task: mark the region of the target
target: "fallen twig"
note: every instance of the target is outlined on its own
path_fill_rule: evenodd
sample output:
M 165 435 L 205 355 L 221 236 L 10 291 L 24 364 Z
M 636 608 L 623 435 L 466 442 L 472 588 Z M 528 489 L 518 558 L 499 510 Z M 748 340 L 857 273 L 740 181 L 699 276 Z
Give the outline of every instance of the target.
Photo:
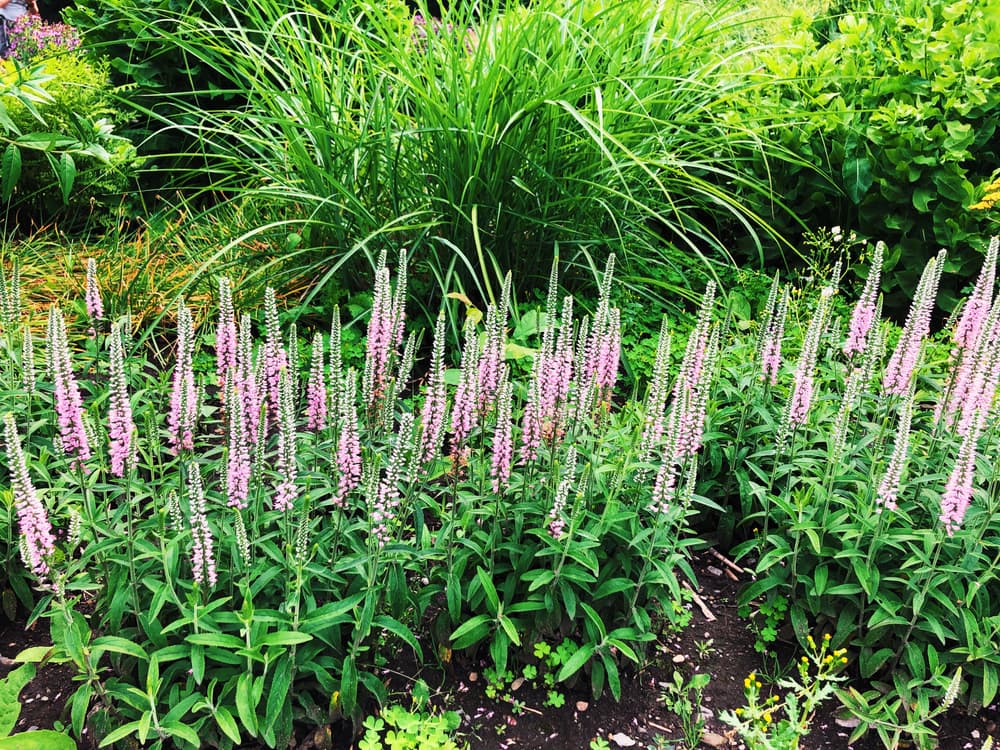
M 714 548 L 709 548 L 709 553 L 711 554 L 728 568 L 734 572 L 740 574 L 752 575 L 752 571 L 743 568 L 738 565 L 720 553 Z
M 707 621 L 712 622 L 717 619 L 707 606 L 704 601 L 686 581 L 681 581 L 682 585 L 691 595 L 693 600 L 700 610 Z

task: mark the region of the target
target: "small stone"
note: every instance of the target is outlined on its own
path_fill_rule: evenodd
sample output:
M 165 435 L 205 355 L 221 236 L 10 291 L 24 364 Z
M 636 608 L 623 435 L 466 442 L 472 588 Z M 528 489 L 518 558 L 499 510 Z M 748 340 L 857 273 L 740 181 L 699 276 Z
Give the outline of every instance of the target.
M 511 684 L 511 691 L 514 692 L 518 691 L 523 685 L 526 680 L 522 677 L 517 677 Z
M 576 702 L 576 710 L 580 712 L 585 712 L 589 707 L 589 702 L 580 700 Z
M 723 571 L 715 566 L 710 565 L 706 567 L 706 571 L 712 575 L 719 577 L 723 576 Z
M 672 659 L 673 663 L 678 664 L 682 663 L 686 660 L 686 656 L 681 654 L 676 654 Z
M 978 729 L 975 729 L 971 731 L 970 735 L 973 739 L 978 740 L 980 737 L 980 733 Z
M 838 726 L 846 728 L 856 728 L 860 723 L 860 719 L 854 716 L 842 717 L 844 718 L 839 717 L 835 718 L 835 722 Z
M 610 736 L 610 738 L 614 743 L 620 747 L 633 747 L 638 743 L 629 736 L 619 732 Z
M 711 732 L 704 732 L 701 739 L 702 743 L 710 747 L 717 748 L 722 748 L 728 746 L 728 740 L 724 736 Z
M 478 673 L 476 672 L 471 672 L 468 677 L 469 681 L 475 683 L 478 679 Z

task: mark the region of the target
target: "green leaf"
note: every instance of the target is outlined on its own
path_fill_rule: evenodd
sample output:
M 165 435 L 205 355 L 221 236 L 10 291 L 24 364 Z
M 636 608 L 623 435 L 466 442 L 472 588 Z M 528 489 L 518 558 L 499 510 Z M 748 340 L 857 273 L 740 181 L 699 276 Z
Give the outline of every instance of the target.
M 34 677 L 36 673 L 35 663 L 25 663 L 8 674 L 0 683 L 0 736 L 4 736 L 10 733 L 16 725 L 21 709 L 21 704 L 19 700 L 19 695 L 21 691 Z
M 137 644 L 127 639 L 114 636 L 102 636 L 94 639 L 92 646 L 95 653 L 94 656 L 95 660 L 99 658 L 99 653 L 107 651 L 128 655 L 148 662 L 149 657 L 145 650 Z
M 488 635 L 490 628 L 491 618 L 484 614 L 479 614 L 471 618 L 456 629 L 451 635 L 452 647 L 456 649 L 463 649 L 480 641 Z
M 256 737 L 258 733 L 257 720 L 257 708 L 258 700 L 254 698 L 253 682 L 255 678 L 248 671 L 239 676 L 236 688 L 236 706 L 238 715 L 243 725 L 252 736 Z
M 78 688 L 71 700 L 71 724 L 73 731 L 76 736 L 81 736 L 84 728 L 87 714 L 94 689 L 90 683 L 85 683 Z
M 349 655 L 344 659 L 341 680 L 340 697 L 345 715 L 350 715 L 353 711 L 357 702 L 358 683 L 359 679 L 356 661 L 353 655 Z
M 197 733 L 191 728 L 178 722 L 162 723 L 161 728 L 173 736 L 181 738 L 192 745 L 193 747 L 198 748 L 202 745 L 201 740 Z
M 115 743 L 129 736 L 138 730 L 139 726 L 139 721 L 132 721 L 117 728 L 110 732 L 104 738 L 98 747 L 106 747 Z
M 863 156 L 846 159 L 843 164 L 842 175 L 845 191 L 850 199 L 855 205 L 859 204 L 873 183 L 872 165 L 869 158 Z
M 399 621 L 387 615 L 380 615 L 374 620 L 374 625 L 392 633 L 407 643 L 417 656 L 418 660 L 423 661 L 423 656 L 422 649 L 419 642 L 413 633 L 403 624 Z
M 59 162 L 58 174 L 63 203 L 67 205 L 76 179 L 77 169 L 73 157 L 68 153 L 62 153 Z
M 613 658 L 610 654 L 601 652 L 601 660 L 605 669 L 609 688 L 615 701 L 620 701 L 621 695 L 621 685 L 618 667 Z
M 596 644 L 588 642 L 575 651 L 561 668 L 557 676 L 557 681 L 564 681 L 581 669 L 591 658 L 596 648 Z
M 185 642 L 195 645 L 224 648 L 234 650 L 238 650 L 245 647 L 245 642 L 236 636 L 219 633 L 192 633 L 185 636 Z
M 238 727 L 230 711 L 225 706 L 217 706 L 213 714 L 216 721 L 223 733 L 238 745 L 242 742 Z
M 271 683 L 267 695 L 265 721 L 262 727 L 264 732 L 274 728 L 277 721 L 287 700 L 292 678 L 292 664 L 290 658 L 281 658 L 275 667 Z
M 982 689 L 983 693 L 982 700 L 982 705 L 991 705 L 998 692 L 998 670 L 996 666 L 988 663 L 984 663 L 982 676 L 983 680 Z
M 5 203 L 10 200 L 15 186 L 20 178 L 22 161 L 20 150 L 15 144 L 9 143 L 0 158 L 0 199 Z
M 0 750 L 77 750 L 77 745 L 70 737 L 65 734 L 51 730 L 36 730 L 28 732 L 20 733 L 12 736 L 0 738 Z
M 477 577 L 482 587 L 487 598 L 488 609 L 493 616 L 496 616 L 499 612 L 500 601 L 495 587 L 486 570 L 481 567 L 477 567 Z
M 296 645 L 308 642 L 312 640 L 312 636 L 307 633 L 292 631 L 280 631 L 268 634 L 259 640 L 259 644 L 264 646 L 287 645 Z

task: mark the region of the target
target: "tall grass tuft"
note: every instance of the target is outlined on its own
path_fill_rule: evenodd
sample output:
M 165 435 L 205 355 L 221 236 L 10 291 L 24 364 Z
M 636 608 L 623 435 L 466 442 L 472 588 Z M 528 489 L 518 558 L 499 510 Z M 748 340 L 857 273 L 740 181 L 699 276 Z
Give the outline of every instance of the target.
M 728 257 L 723 247 L 733 233 L 755 237 L 765 223 L 742 206 L 736 193 L 767 193 L 744 166 L 754 154 L 775 152 L 761 133 L 745 130 L 733 114 L 732 98 L 747 82 L 735 60 L 747 50 L 734 42 L 737 19 L 682 0 L 627 0 L 610 4 L 585 0 L 548 0 L 504 10 L 501 2 L 457 2 L 436 19 L 420 1 L 414 14 L 402 0 L 319 4 L 292 8 L 272 0 L 204 5 L 197 13 L 140 7 L 131 0 L 113 0 L 118 25 L 135 23 L 147 47 L 180 50 L 187 69 L 211 70 L 224 84 L 133 98 L 165 133 L 183 134 L 198 150 L 157 164 L 177 184 L 194 183 L 213 192 L 230 191 L 284 211 L 285 220 L 300 226 L 305 241 L 291 250 L 296 274 L 314 277 L 319 288 L 360 252 L 372 259 L 386 246 L 411 245 L 439 278 L 457 269 L 467 281 L 476 279 L 481 297 L 494 302 L 503 268 L 526 280 L 550 265 L 536 259 L 556 254 L 597 277 L 603 255 L 612 250 L 624 261 L 624 280 L 636 287 L 689 294 L 691 268 Z

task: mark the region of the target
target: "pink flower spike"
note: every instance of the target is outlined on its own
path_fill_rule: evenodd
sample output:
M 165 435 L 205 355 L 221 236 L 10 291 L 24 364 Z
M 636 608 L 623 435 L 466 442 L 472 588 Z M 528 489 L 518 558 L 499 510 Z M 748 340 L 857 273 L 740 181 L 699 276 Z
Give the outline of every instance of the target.
M 307 429 L 314 431 L 324 430 L 327 424 L 329 396 L 326 381 L 322 334 L 316 333 L 313 338 L 311 356 L 311 364 L 306 396 L 307 402 L 306 412 L 307 418 Z
M 194 449 L 194 436 L 198 405 L 198 394 L 193 373 L 194 339 L 193 321 L 189 309 L 180 301 L 177 323 L 177 356 L 174 371 L 168 419 L 169 442 L 172 452 L 176 454 Z
M 64 319 L 61 312 L 53 305 L 50 309 L 47 360 L 54 387 L 54 399 L 59 429 L 62 452 L 68 457 L 73 468 L 81 467 L 92 455 L 89 441 L 83 419 L 84 412 L 80 392 L 73 372 Z
M 110 406 L 108 418 L 109 452 L 112 475 L 123 478 L 134 462 L 135 450 L 133 439 L 136 429 L 133 418 L 127 384 L 125 369 L 125 358 L 120 324 L 116 324 L 112 328 L 109 345 L 110 375 Z
M 219 314 L 216 332 L 216 367 L 219 385 L 224 388 L 227 374 L 236 368 L 238 337 L 230 283 L 227 277 L 221 277 L 219 281 Z
M 96 269 L 96 262 L 94 258 L 87 259 L 86 274 L 85 303 L 88 316 L 94 321 L 103 319 L 104 315 L 103 303 L 101 298 L 97 280 Z
M 869 332 L 874 322 L 875 316 L 876 298 L 878 293 L 885 246 L 881 241 L 876 244 L 875 252 L 866 282 L 861 295 L 852 313 L 847 341 L 844 343 L 843 350 L 847 355 L 863 352 Z
M 55 543 L 51 525 L 46 511 L 31 481 L 24 452 L 21 444 L 13 414 L 8 412 L 4 417 L 4 435 L 9 464 L 11 487 L 26 558 L 25 562 L 39 579 L 44 579 L 49 573 L 49 559 L 55 550 Z
M 904 397 L 909 388 L 909 383 L 916 369 L 923 340 L 929 333 L 931 316 L 946 255 L 945 251 L 941 250 L 936 257 L 931 259 L 926 265 L 920 280 L 900 338 L 883 375 L 883 389 L 886 393 Z
M 989 311 L 993 304 L 997 257 L 1000 240 L 995 235 L 990 241 L 981 271 L 972 293 L 964 305 L 961 316 L 956 326 L 953 340 L 965 349 L 971 349 L 975 347 Z
M 961 526 L 972 499 L 979 429 L 969 431 L 962 441 L 956 461 L 942 494 L 940 520 L 947 534 L 950 538 Z

